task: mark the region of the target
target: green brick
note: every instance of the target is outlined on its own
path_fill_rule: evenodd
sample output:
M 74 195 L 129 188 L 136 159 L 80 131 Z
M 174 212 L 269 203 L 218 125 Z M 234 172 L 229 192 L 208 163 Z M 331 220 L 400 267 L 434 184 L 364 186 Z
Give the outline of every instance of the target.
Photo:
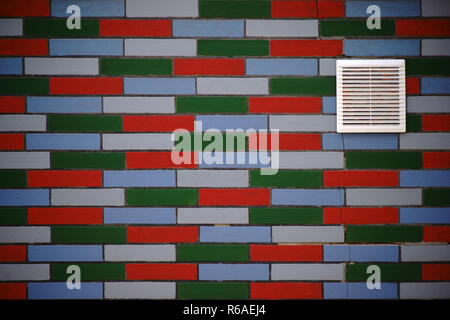
M 445 188 L 434 188 L 430 189 L 424 189 L 424 205 L 437 206 L 449 206 L 450 204 L 450 190 L 449 188 L 443 189 Z
M 406 264 L 390 263 L 392 264 L 384 263 L 364 263 L 362 264 L 347 264 L 346 273 L 346 281 L 366 281 L 370 274 L 367 273 L 367 268 L 371 265 L 376 265 L 380 267 L 381 282 L 392 282 L 421 281 L 421 264 Z
M 371 168 L 384 169 L 418 169 L 422 168 L 422 154 L 419 152 L 408 152 L 386 151 L 350 151 L 345 153 L 346 164 L 346 168 L 359 169 Z
M 81 282 L 86 281 L 92 281 L 115 280 L 125 280 L 125 264 L 109 263 L 77 263 L 76 265 L 80 267 L 81 275 Z M 67 269 L 71 264 L 51 264 L 51 280 L 58 281 L 66 281 L 69 275 L 66 273 Z
M 207 113 L 211 114 L 216 113 L 248 113 L 248 97 L 177 97 L 176 105 L 177 107 L 177 113 Z
M 214 40 L 200 39 L 197 41 L 198 51 L 198 55 L 221 56 L 269 56 L 269 40 Z
M 126 200 L 128 205 L 133 206 L 189 206 L 197 204 L 198 194 L 198 189 L 126 189 Z
M 229 151 L 227 152 L 248 151 L 248 137 L 246 137 L 245 133 L 236 133 L 236 136 L 233 137 L 234 141 L 233 146 L 227 147 L 227 137 L 224 133 L 220 136 L 221 142 L 221 146 L 219 143 L 215 143 L 215 137 L 206 135 L 205 136 L 205 131 L 201 133 L 189 133 L 189 135 L 185 135 L 177 133 L 175 143 L 175 150 L 182 151 L 183 147 L 185 152 L 192 151 L 204 151 L 208 147 L 207 151 L 213 152 L 213 146 L 216 151 Z M 196 148 L 195 141 L 195 137 L 201 141 L 201 145 Z M 183 139 L 189 139 L 190 143 L 190 147 L 186 148 L 189 142 L 183 142 Z M 242 146 L 242 143 L 238 145 L 238 142 L 242 139 L 244 139 L 244 143 Z M 229 140 L 232 136 L 227 136 Z M 211 137 L 211 140 L 205 140 L 210 138 Z
M 296 207 L 298 208 L 250 208 L 250 224 L 271 225 L 276 225 L 280 224 L 285 225 L 310 224 L 322 224 L 322 212 L 321 208 L 312 208 L 308 207 L 304 208 Z
M 450 75 L 450 58 L 417 58 L 415 59 L 406 59 L 406 75 Z
M 113 115 L 47 115 L 48 131 L 55 132 L 122 132 L 122 117 Z
M 93 153 L 81 152 L 53 152 L 51 155 L 51 168 L 56 169 L 125 169 L 125 153 L 121 152 L 113 152 L 103 153 L 97 152 Z
M 249 284 L 244 282 L 179 282 L 177 285 L 177 299 L 219 299 L 224 300 L 245 299 L 249 299 Z
M 199 13 L 200 17 L 207 18 L 269 18 L 271 15 L 271 4 L 270 0 L 200 0 Z
M 407 115 L 406 118 L 406 131 L 409 132 L 418 132 L 422 131 L 422 119 L 421 115 Z
M 335 77 L 311 77 L 307 78 L 274 78 L 270 79 L 270 94 L 288 94 L 311 95 L 317 96 L 332 95 L 336 95 L 336 82 Z
M 88 20 L 83 18 L 81 22 L 81 29 L 68 29 L 66 25 L 66 19 L 25 19 L 23 27 L 24 27 L 24 36 L 64 37 L 74 37 L 95 36 L 99 36 L 99 20 Z
M 0 208 L 0 225 L 26 225 L 27 223 L 27 208 Z
M 170 75 L 172 72 L 172 63 L 170 59 L 128 59 L 106 58 L 102 58 L 101 61 L 101 74 L 110 75 Z
M 27 183 L 26 176 L 26 171 L 24 170 L 0 170 L 0 187 L 15 188 L 19 188 L 26 187 Z
M 367 27 L 366 20 L 320 20 L 320 35 L 325 37 L 336 36 L 343 36 L 347 37 L 352 36 L 395 36 L 395 20 L 385 20 L 383 19 L 381 23 L 381 29 L 368 29 Z
M 249 261 L 249 249 L 248 245 L 207 245 L 201 244 L 199 245 L 196 244 L 192 245 L 177 245 L 177 261 L 182 262 L 244 262 Z
M 40 78 L 36 77 L 28 78 L 0 78 L 0 95 L 8 94 L 29 95 L 49 95 L 49 82 L 48 78 Z
M 346 232 L 346 242 L 361 242 L 378 243 L 401 242 L 418 242 L 422 241 L 422 227 L 418 226 L 404 226 L 400 225 L 384 226 L 362 226 L 348 225 Z
M 127 239 L 126 228 L 119 226 L 75 226 L 77 227 L 69 226 L 57 226 L 52 228 L 52 243 L 84 243 L 111 243 L 115 244 L 126 243 Z
M 250 173 L 250 182 L 251 186 L 260 186 L 283 187 L 297 187 L 314 188 L 322 186 L 322 172 L 315 170 L 306 171 L 298 170 L 282 170 L 278 171 L 275 175 L 262 175 L 260 170 L 251 170 Z

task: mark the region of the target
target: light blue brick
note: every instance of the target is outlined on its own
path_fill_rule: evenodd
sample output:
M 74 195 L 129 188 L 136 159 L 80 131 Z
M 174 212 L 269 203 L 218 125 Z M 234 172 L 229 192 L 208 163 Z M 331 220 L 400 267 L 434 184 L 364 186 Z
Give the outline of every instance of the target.
M 26 134 L 26 146 L 27 150 L 100 150 L 100 134 L 67 134 L 49 133 L 47 134 Z
M 344 199 L 344 191 L 336 189 L 272 189 L 272 205 L 309 205 L 313 206 L 336 205 L 343 205 Z
M 123 55 L 123 39 L 50 39 L 50 56 L 95 56 L 110 55 L 112 56 Z
M 173 36 L 176 37 L 244 37 L 244 20 L 173 20 Z
M 58 113 L 63 114 L 68 113 L 72 113 L 76 114 L 81 113 L 102 113 L 102 104 L 101 97 L 27 97 L 27 113 Z
M 367 13 L 368 6 L 372 5 L 376 5 L 380 7 L 381 14 L 382 18 L 387 17 L 415 17 L 420 16 L 420 0 L 404 0 L 398 1 L 394 0 L 382 1 L 360 1 L 346 0 L 346 17 L 367 17 L 371 15 Z
M 164 95 L 168 94 L 170 95 L 174 94 L 178 95 L 185 94 L 189 95 L 191 94 L 195 94 L 195 78 L 124 78 L 124 94 L 147 94 Z
M 28 285 L 28 299 L 97 299 L 103 299 L 103 284 L 100 282 L 81 282 L 81 289 L 68 289 L 66 282 L 44 282 L 36 283 L 30 282 Z
M 196 121 L 201 121 L 202 130 L 205 131 L 209 129 L 217 129 L 221 131 L 225 131 L 228 129 L 243 129 L 244 131 L 248 129 L 260 130 L 261 129 L 267 129 L 267 115 L 198 115 L 196 117 Z M 200 131 L 200 129 L 197 125 L 197 130 Z
M 346 299 L 348 295 L 347 292 L 347 287 L 346 283 L 332 283 L 324 282 L 323 285 L 323 298 L 326 299 Z
M 406 170 L 404 171 L 400 171 L 400 186 L 412 186 L 435 187 L 450 187 L 450 170 Z
M 199 264 L 199 280 L 213 280 L 217 281 L 232 280 L 248 280 L 252 281 L 265 280 L 269 280 L 269 264 Z
M 423 207 L 425 208 L 400 208 L 400 223 L 410 224 L 417 223 L 444 224 L 450 224 L 450 207 L 434 208 L 429 208 Z
M 322 112 L 325 114 L 336 114 L 337 103 L 336 102 L 336 97 L 323 97 L 322 99 L 323 109 L 322 107 Z
M 0 189 L 0 206 L 49 206 L 49 189 Z
M 107 224 L 176 224 L 176 208 L 104 208 L 104 223 Z
M 213 227 L 205 226 L 200 228 L 200 242 L 244 242 L 271 242 L 271 231 L 270 227 L 223 227 L 221 226 L 217 227 Z
M 208 156 L 207 153 L 198 153 L 198 158 L 203 162 L 199 163 L 199 168 L 268 168 L 271 166 L 270 161 L 271 160 L 266 157 L 270 157 L 270 153 L 266 153 L 267 152 L 263 151 L 259 152 L 222 152 L 212 153 Z M 207 162 L 208 158 L 213 156 L 216 160 L 215 163 Z M 231 161 L 226 159 L 234 159 Z
M 324 283 L 324 299 L 398 299 L 397 290 L 397 283 L 381 283 L 381 288 L 372 290 L 368 289 L 366 283 Z
M 36 261 L 103 261 L 103 250 L 101 245 L 29 245 L 28 248 L 28 260 L 33 262 Z
M 9 74 L 18 75 L 23 73 L 22 62 L 22 58 L 0 58 L 0 74 Z
M 343 134 L 345 135 L 332 133 L 330 134 L 322 134 L 322 144 L 324 150 L 343 150 L 345 146 L 345 150 L 358 149 L 398 149 L 398 134 Z
M 384 40 L 367 40 L 354 39 L 350 40 L 344 40 L 344 52 L 346 56 L 412 56 L 416 56 L 420 55 L 420 40 L 400 40 L 396 39 L 394 40 L 390 39 Z
M 398 246 L 394 245 L 377 246 L 357 245 L 323 245 L 323 257 L 324 261 L 334 261 L 332 262 L 341 261 L 368 262 L 398 262 L 399 251 Z
M 107 171 L 109 170 L 103 172 L 104 186 L 107 187 L 167 187 L 175 186 L 175 172 L 172 170 L 135 170 L 113 171 Z
M 422 94 L 450 94 L 450 78 L 437 78 L 425 77 L 421 79 L 421 90 Z
M 51 15 L 55 17 L 66 17 L 70 16 L 66 12 L 68 6 L 73 5 L 78 5 L 80 8 L 82 17 L 120 17 L 124 16 L 124 4 L 125 0 L 51 0 Z
M 318 68 L 316 59 L 291 59 L 246 59 L 246 75 L 296 75 L 313 76 L 317 75 Z

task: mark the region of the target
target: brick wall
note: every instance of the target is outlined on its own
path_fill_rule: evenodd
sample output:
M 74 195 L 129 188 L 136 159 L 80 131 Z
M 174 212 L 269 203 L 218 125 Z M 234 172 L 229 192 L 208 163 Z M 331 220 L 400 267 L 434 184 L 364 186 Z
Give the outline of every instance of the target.
M 240 299 L 450 298 L 450 170 L 450 58 L 450 1 L 442 0 L 359 1 L 323 0 L 316 1 L 136 0 L 5 0 L 0 3 L 0 243 L 0 299 L 86 298 L 93 299 L 130 298 L 171 299 L 219 298 Z M 406 59 L 407 85 L 407 134 L 336 134 L 335 59 L 344 58 L 397 58 Z M 194 132 L 194 121 L 202 121 L 203 129 L 280 129 L 280 171 L 275 175 L 262 175 L 258 165 L 176 164 L 171 160 L 171 132 L 179 128 Z M 367 6 L 373 4 L 381 7 L 382 29 L 366 29 Z M 81 6 L 81 30 L 66 28 L 66 8 L 72 4 Z M 82 290 L 68 290 L 66 284 L 68 265 L 81 267 Z M 368 265 L 381 267 L 382 290 L 368 290 L 366 284 Z

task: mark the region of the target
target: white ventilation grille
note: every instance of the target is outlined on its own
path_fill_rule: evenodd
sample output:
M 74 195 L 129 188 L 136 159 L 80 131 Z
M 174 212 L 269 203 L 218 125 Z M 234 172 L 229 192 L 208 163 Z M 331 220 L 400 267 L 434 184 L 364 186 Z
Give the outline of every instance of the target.
M 406 132 L 405 73 L 405 60 L 398 60 L 337 60 L 336 67 L 337 95 L 337 132 L 345 133 L 376 132 Z

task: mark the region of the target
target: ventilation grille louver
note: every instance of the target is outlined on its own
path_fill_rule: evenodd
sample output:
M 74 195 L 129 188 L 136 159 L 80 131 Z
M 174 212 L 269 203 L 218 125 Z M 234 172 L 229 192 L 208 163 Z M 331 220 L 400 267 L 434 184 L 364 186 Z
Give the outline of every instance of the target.
M 347 133 L 356 132 L 406 132 L 405 73 L 405 60 L 337 60 L 336 69 L 337 93 L 337 132 Z

